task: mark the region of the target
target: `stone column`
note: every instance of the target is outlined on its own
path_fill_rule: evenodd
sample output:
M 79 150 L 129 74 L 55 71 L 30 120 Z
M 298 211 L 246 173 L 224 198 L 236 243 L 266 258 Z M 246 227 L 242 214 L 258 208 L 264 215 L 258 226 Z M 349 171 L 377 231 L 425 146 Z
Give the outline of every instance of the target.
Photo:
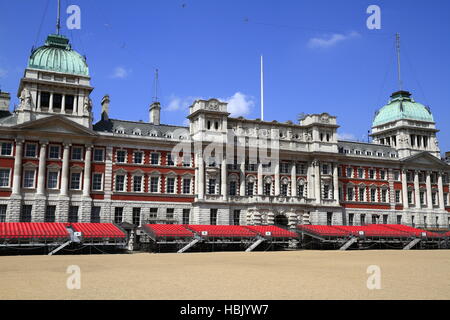
M 427 202 L 427 206 L 430 210 L 431 209 L 433 208 L 432 197 L 431 178 L 431 173 L 432 172 L 428 171 L 426 173 L 426 184 Z
M 205 188 L 204 190 L 205 171 L 205 167 L 204 160 L 202 155 L 199 155 L 198 158 L 198 198 L 199 200 L 203 200 L 204 198 L 204 194 Z
M 38 177 L 37 190 L 37 195 L 44 195 L 45 193 L 46 170 L 46 158 L 47 142 L 41 142 L 40 148 L 39 159 Z
M 37 93 L 37 100 L 36 109 L 39 113 L 41 110 L 41 93 L 39 90 Z
M 227 157 L 223 156 L 221 168 L 221 189 L 222 197 L 224 201 L 227 201 L 228 194 L 227 187 L 227 163 L 226 158 Z
M 22 170 L 22 166 L 23 144 L 24 140 L 16 140 L 16 148 L 14 166 L 13 180 L 12 189 L 12 194 L 15 195 L 20 195 L 21 191 Z
M 320 169 L 320 162 L 316 160 L 315 160 L 313 164 L 314 168 L 314 181 L 315 195 L 316 203 L 320 204 L 321 202 L 321 188 Z
M 274 173 L 275 179 L 275 184 L 274 188 L 275 190 L 275 196 L 279 196 L 280 194 L 280 168 L 279 161 L 277 160 L 274 165 L 275 165 L 274 170 L 275 168 L 275 175 Z
M 439 209 L 444 210 L 445 210 L 444 200 L 443 183 L 443 176 L 442 178 L 443 173 L 441 172 L 439 172 L 438 175 L 438 191 L 439 197 L 438 195 L 439 203 Z
M 402 171 L 402 178 L 401 176 L 402 182 L 402 191 L 403 203 L 403 207 L 404 209 L 408 209 L 409 207 L 408 197 L 407 180 L 406 170 L 404 168 Z
M 83 197 L 90 197 L 91 176 L 91 170 L 92 150 L 92 146 L 87 144 L 86 149 L 85 163 L 84 170 L 83 193 Z
M 49 104 L 49 112 L 53 112 L 53 93 L 50 93 Z
M 61 107 L 61 113 L 64 114 L 65 114 L 65 94 L 62 94 Z
M 421 208 L 420 198 L 420 194 L 419 177 L 419 171 L 416 170 L 414 173 L 414 183 L 415 201 L 415 207 L 417 208 Z
M 339 187 L 338 170 L 338 163 L 334 163 L 336 164 L 333 164 L 333 183 L 334 201 L 335 199 L 338 203 L 339 201 Z
M 297 197 L 297 179 L 296 164 L 294 161 L 291 166 L 291 196 L 295 197 L 296 195 Z
M 246 190 L 245 190 L 246 185 L 245 176 L 245 161 L 243 157 L 241 160 L 242 161 L 240 164 L 240 196 L 243 197 L 246 195 Z
M 258 186 L 257 191 L 259 196 L 262 196 L 264 193 L 263 188 L 264 184 L 263 179 L 263 167 L 261 162 L 259 162 L 258 165 L 258 174 L 257 172 Z
M 60 195 L 63 196 L 68 196 L 68 192 L 69 174 L 69 164 L 70 144 L 64 144 L 63 159 L 62 169 L 61 180 L 61 186 Z

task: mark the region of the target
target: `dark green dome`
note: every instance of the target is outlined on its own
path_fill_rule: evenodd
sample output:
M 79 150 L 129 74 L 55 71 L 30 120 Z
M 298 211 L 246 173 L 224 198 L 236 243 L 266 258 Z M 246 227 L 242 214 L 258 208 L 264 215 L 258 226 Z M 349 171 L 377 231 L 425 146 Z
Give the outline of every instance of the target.
M 392 94 L 391 98 L 388 104 L 384 106 L 376 113 L 375 118 L 372 125 L 373 127 L 385 124 L 386 123 L 403 119 L 415 120 L 429 122 L 434 122 L 433 116 L 429 108 L 415 101 L 411 97 L 411 93 L 404 91 L 399 91 Z
M 89 70 L 85 58 L 75 51 L 71 49 L 71 47 L 67 38 L 61 35 L 49 35 L 44 46 L 39 47 L 33 51 L 29 59 L 28 68 L 38 69 L 84 76 L 89 76 Z

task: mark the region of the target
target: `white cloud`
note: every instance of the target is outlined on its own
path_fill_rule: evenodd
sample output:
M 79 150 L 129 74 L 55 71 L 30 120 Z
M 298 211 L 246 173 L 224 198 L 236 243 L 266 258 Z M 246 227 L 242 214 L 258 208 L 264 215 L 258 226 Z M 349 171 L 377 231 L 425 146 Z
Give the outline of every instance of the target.
M 309 40 L 307 46 L 310 48 L 328 48 L 336 45 L 340 42 L 348 40 L 354 38 L 358 37 L 361 35 L 357 32 L 353 31 L 347 34 L 339 34 L 339 33 L 324 35 L 320 37 L 312 38 Z
M 244 116 L 249 114 L 252 108 L 255 104 L 253 98 L 240 92 L 236 92 L 233 96 L 226 98 L 219 98 L 218 100 L 228 103 L 228 111 L 232 117 Z M 194 101 L 200 99 L 206 99 L 202 97 L 191 97 L 193 96 L 183 98 L 173 95 L 169 98 L 169 102 L 165 110 L 168 111 L 178 111 L 187 110 L 188 107 L 191 106 Z
M 231 117 L 245 116 L 249 114 L 251 110 L 251 109 L 255 104 L 253 98 L 240 92 L 236 92 L 232 97 L 225 99 L 219 99 L 228 103 L 228 112 L 231 113 Z
M 340 140 L 345 140 L 356 141 L 357 139 L 355 135 L 350 133 L 338 133 L 337 135 L 337 139 Z
M 131 70 L 130 69 L 126 69 L 123 67 L 120 66 L 115 68 L 113 73 L 111 77 L 115 79 L 123 79 L 127 77 L 128 77 L 131 72 Z
M 170 111 L 172 111 L 187 110 L 189 106 L 191 106 L 195 100 L 200 99 L 202 98 L 198 97 L 187 97 L 183 98 L 175 96 L 176 95 L 171 95 L 169 99 L 169 102 L 165 110 Z

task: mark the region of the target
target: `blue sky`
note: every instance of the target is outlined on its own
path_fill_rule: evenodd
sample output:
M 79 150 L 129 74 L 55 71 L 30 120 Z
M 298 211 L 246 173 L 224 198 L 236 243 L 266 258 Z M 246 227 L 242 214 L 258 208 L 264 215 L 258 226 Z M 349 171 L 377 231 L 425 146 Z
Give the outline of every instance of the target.
M 194 99 L 215 97 L 229 101 L 234 115 L 242 114 L 249 118 L 259 118 L 259 57 L 263 53 L 265 61 L 265 120 L 297 120 L 297 114 L 327 112 L 338 117 L 339 133 L 345 138 L 365 140 L 376 110 L 387 102 L 390 94 L 398 89 L 394 40 L 395 31 L 401 33 L 402 49 L 402 74 L 405 89 L 411 91 L 416 100 L 430 106 L 440 130 L 439 136 L 441 152 L 450 150 L 449 106 L 450 96 L 450 42 L 448 34 L 450 27 L 450 0 L 421 1 L 307 0 L 300 1 L 236 0 L 142 0 L 114 1 L 62 0 L 62 15 L 63 27 L 68 16 L 64 11 L 71 3 L 81 7 L 81 30 L 67 30 L 64 26 L 62 33 L 70 37 L 74 49 L 87 56 L 92 80 L 95 118 L 99 118 L 100 102 L 103 95 L 109 93 L 111 98 L 110 117 L 148 121 L 148 107 L 152 100 L 154 71 L 157 67 L 160 73 L 159 94 L 162 105 L 162 122 L 173 124 L 184 124 L 187 108 Z M 32 46 L 42 45 L 47 35 L 55 30 L 56 0 L 0 0 L 0 81 L 1 89 L 15 94 Z M 381 30 L 370 30 L 366 28 L 367 7 L 373 3 L 381 7 Z

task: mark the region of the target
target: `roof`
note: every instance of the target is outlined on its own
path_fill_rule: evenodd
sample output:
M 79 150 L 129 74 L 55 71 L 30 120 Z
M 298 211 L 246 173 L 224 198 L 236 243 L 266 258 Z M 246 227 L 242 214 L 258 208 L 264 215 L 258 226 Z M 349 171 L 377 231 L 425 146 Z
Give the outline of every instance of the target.
M 100 132 L 105 132 L 118 133 L 119 130 L 124 134 L 132 135 L 135 134 L 136 130 L 140 131 L 140 135 L 145 136 L 151 136 L 164 137 L 169 133 L 172 133 L 176 130 L 180 130 L 184 132 L 189 133 L 189 127 L 167 125 L 163 124 L 157 125 L 141 121 L 132 121 L 113 119 L 105 119 L 96 123 L 93 127 L 94 130 Z
M 77 52 L 71 49 L 69 42 L 69 39 L 61 35 L 52 34 L 48 36 L 44 46 L 42 46 L 34 50 L 31 55 L 28 62 L 28 68 L 38 69 L 77 75 L 89 76 L 89 70 L 86 61 L 86 59 Z
M 69 239 L 69 233 L 66 228 L 64 223 L 0 223 L 0 239 L 53 239 L 58 238 Z
M 392 94 L 389 103 L 381 108 L 376 114 L 372 126 L 374 127 L 378 126 L 394 121 L 405 119 L 422 121 L 429 122 L 434 122 L 433 116 L 429 108 L 419 103 L 414 101 L 411 97 L 411 93 L 404 91 L 399 91 Z

